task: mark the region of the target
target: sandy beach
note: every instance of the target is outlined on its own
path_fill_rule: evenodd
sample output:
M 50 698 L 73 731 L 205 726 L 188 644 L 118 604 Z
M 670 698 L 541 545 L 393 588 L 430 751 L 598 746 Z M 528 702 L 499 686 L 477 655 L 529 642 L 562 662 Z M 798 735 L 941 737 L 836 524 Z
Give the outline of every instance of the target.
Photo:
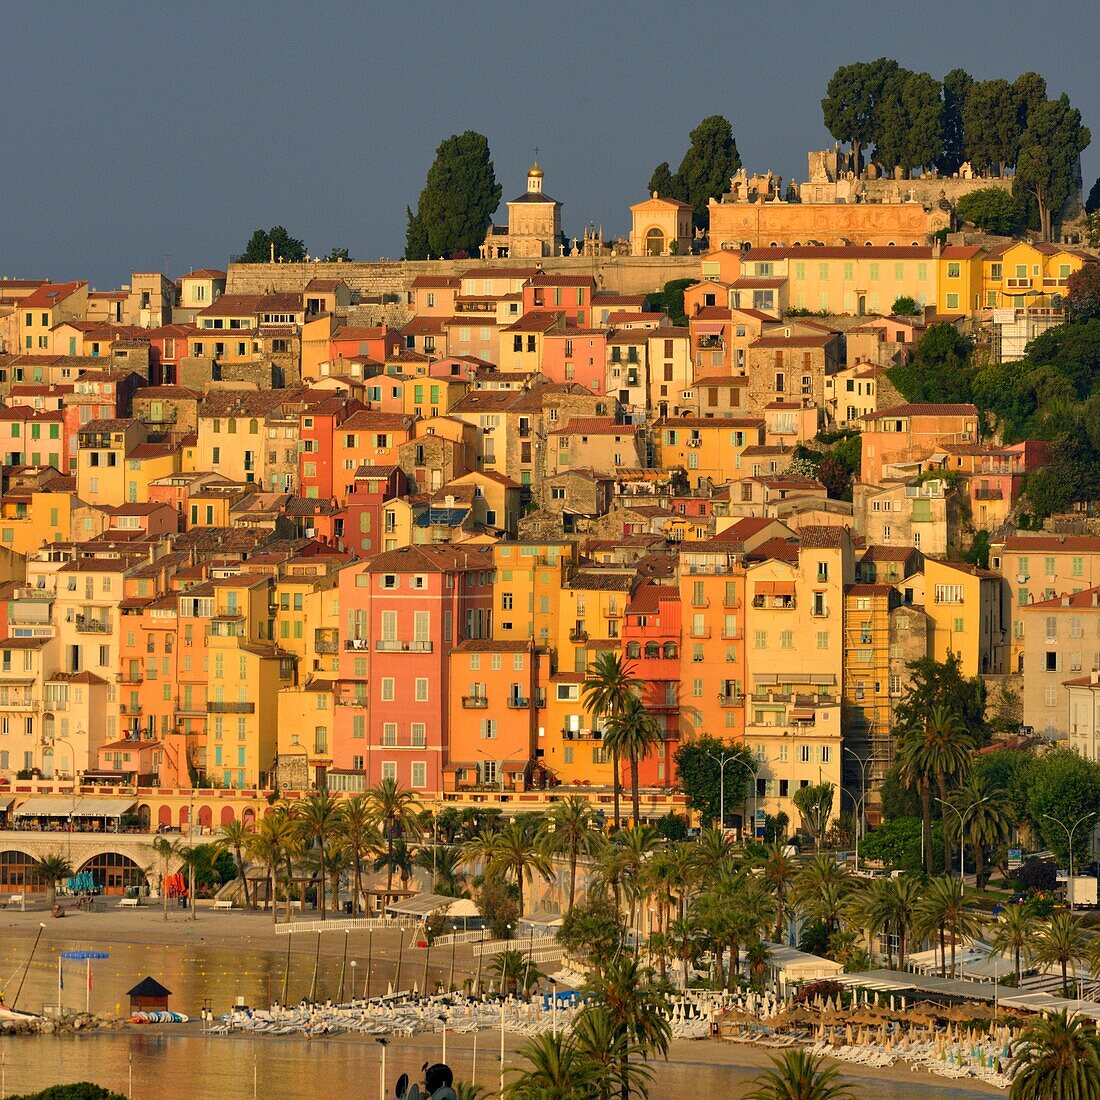
M 71 975 L 62 999 L 81 1008 L 84 997 L 91 998 L 93 1012 L 124 1006 L 124 991 L 148 972 L 163 979 L 175 991 L 172 1008 L 195 1015 L 204 1004 L 220 1014 L 239 996 L 254 1005 L 265 1005 L 277 997 L 285 977 L 288 935 L 278 934 L 269 914 L 199 909 L 195 921 L 184 911 L 171 908 L 167 922 L 160 907 L 136 909 L 77 912 L 55 920 L 46 911 L 0 912 L 0 973 L 8 1002 L 40 925 L 44 925 L 34 964 L 26 979 L 21 1007 L 34 1011 L 55 1000 L 57 951 L 81 947 L 108 951 L 111 958 L 97 965 L 92 991 L 84 991 L 82 970 Z M 108 1065 L 114 1075 L 124 1055 L 139 1065 L 142 1074 L 159 1073 L 186 1057 L 196 1086 L 186 1096 L 225 1100 L 220 1080 L 253 1051 L 258 1071 L 286 1063 L 292 1065 L 291 1077 L 282 1076 L 276 1095 L 292 1100 L 315 1095 L 314 1090 L 297 1091 L 298 1074 L 304 1086 L 329 1064 L 376 1080 L 380 1050 L 368 1035 L 340 1035 L 308 1040 L 298 1036 L 204 1036 L 198 1021 L 185 1025 L 151 1027 L 59 1039 L 51 1036 L 22 1037 L 9 1041 L 8 1088 L 22 1088 L 43 1080 L 77 1080 Z M 696 1094 L 726 1095 L 733 1084 L 745 1085 L 769 1063 L 774 1052 L 737 1041 L 674 1041 L 668 1062 L 656 1062 L 653 1099 Z M 290 1001 L 303 997 L 306 983 L 317 980 L 319 995 L 334 996 L 341 969 L 348 983 L 356 972 L 361 985 L 366 972 L 366 933 L 294 935 Z M 996 1094 L 996 1090 L 974 1080 L 948 1080 L 902 1064 L 876 1069 L 842 1062 L 842 1076 L 886 1098 Z M 441 1054 L 439 1036 L 394 1037 L 388 1049 L 389 1065 L 413 1070 Z M 399 934 L 388 930 L 372 934 L 374 992 L 379 993 L 396 972 Z M 478 1081 L 499 1082 L 499 1032 L 479 1035 Z M 460 1077 L 473 1071 L 473 1036 L 455 1033 L 448 1036 L 448 1060 Z M 422 977 L 424 951 L 409 947 L 406 937 L 401 985 L 407 987 Z M 447 980 L 451 949 L 439 948 L 430 960 L 429 980 Z M 472 951 L 460 945 L 455 954 L 455 981 L 472 974 Z M 522 1042 L 519 1036 L 506 1037 L 506 1066 Z M 177 1100 L 170 1091 L 159 1100 Z

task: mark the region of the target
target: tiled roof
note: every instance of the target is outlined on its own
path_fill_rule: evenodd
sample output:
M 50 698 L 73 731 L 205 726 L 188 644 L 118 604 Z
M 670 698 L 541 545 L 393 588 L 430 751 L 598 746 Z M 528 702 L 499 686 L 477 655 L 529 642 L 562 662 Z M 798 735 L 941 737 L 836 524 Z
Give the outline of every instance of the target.
M 1051 611 L 1090 608 L 1100 610 L 1100 586 L 1096 586 L 1074 593 L 1063 593 L 1051 598 L 1020 605 L 1020 611 L 1033 611 L 1038 610 Z
M 802 526 L 798 532 L 801 547 L 807 549 L 831 548 L 836 549 L 842 548 L 846 541 L 851 541 L 846 528 L 838 526 L 818 525 Z
M 1069 552 L 1100 553 L 1100 536 L 1082 535 L 1037 535 L 1035 536 L 1012 536 L 1005 539 L 1003 545 L 1003 551 L 1022 553 L 1037 552 Z
M 557 428 L 547 434 L 554 435 L 604 435 L 633 437 L 637 435 L 640 430 L 638 426 L 618 423 L 611 418 L 589 417 L 572 418 L 563 426 Z
M 55 284 L 51 283 L 43 284 L 30 294 L 18 301 L 19 309 L 38 310 L 44 309 L 49 310 L 87 284 L 81 281 Z
M 642 585 L 637 589 L 626 607 L 626 614 L 659 613 L 661 602 L 679 602 L 679 589 L 674 587 L 647 583 Z
M 977 416 L 977 409 L 975 405 L 968 403 L 904 403 L 865 415 L 862 419 L 871 420 L 900 416 Z

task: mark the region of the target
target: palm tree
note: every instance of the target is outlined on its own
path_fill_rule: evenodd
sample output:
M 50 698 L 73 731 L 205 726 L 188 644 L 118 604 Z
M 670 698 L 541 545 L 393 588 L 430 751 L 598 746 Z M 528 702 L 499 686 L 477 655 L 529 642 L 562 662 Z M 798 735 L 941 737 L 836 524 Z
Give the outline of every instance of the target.
M 319 878 L 318 905 L 322 921 L 327 917 L 326 891 L 329 849 L 332 836 L 340 832 L 342 809 L 339 799 L 325 788 L 310 792 L 309 796 L 296 807 L 295 816 L 300 824 L 306 846 L 315 849 L 318 864 Z
M 772 1059 L 773 1068 L 760 1075 L 755 1081 L 755 1089 L 748 1094 L 749 1100 L 850 1100 L 856 1093 L 839 1079 L 839 1066 L 826 1066 L 823 1057 L 813 1055 L 807 1050 L 790 1050 L 780 1057 Z
M 761 939 L 757 939 L 750 942 L 745 948 L 745 957 L 753 987 L 763 992 L 767 965 L 771 957 L 771 950 L 768 944 Z
M 655 828 L 647 825 L 629 830 L 620 834 L 615 839 L 615 843 L 621 852 L 621 880 L 626 892 L 628 901 L 628 922 L 630 929 L 634 928 L 644 869 L 663 843 L 661 836 Z
M 664 734 L 656 719 L 650 714 L 639 696 L 631 693 L 621 709 L 610 716 L 606 724 L 604 738 L 605 747 L 611 751 L 614 759 L 626 757 L 630 767 L 633 828 L 638 829 L 640 824 L 639 764 L 648 752 L 663 739 Z
M 545 1033 L 530 1040 L 519 1050 L 519 1056 L 526 1064 L 509 1084 L 506 1094 L 509 1100 L 558 1100 L 565 1097 L 575 1097 L 579 1100 L 596 1100 L 601 1094 L 599 1087 L 599 1067 L 580 1054 L 572 1038 L 562 1032 L 556 1035 Z
M 605 967 L 602 972 L 591 977 L 586 989 L 593 995 L 593 999 L 607 1011 L 615 1035 L 624 1037 L 625 1043 L 620 1052 L 620 1100 L 629 1100 L 630 1084 L 629 1063 L 632 1052 L 636 1050 L 645 1061 L 652 1052 L 667 1058 L 671 1036 L 666 999 L 649 980 L 649 974 L 634 955 L 620 954 Z
M 1079 918 L 1066 911 L 1061 911 L 1053 914 L 1045 925 L 1041 927 L 1035 941 L 1033 957 L 1039 963 L 1049 965 L 1058 964 L 1061 970 L 1063 998 L 1068 996 L 1068 968 L 1070 964 L 1086 960 L 1089 952 L 1089 938 Z
M 1095 1100 L 1100 1094 L 1100 1039 L 1093 1030 L 1086 1030 L 1084 1017 L 1078 1016 L 1070 1018 L 1065 1011 L 1048 1016 L 1040 1016 L 1024 1031 L 1009 1067 L 1013 1079 L 1009 1100 Z
M 273 923 L 277 923 L 278 917 L 277 890 L 277 876 L 281 867 L 286 866 L 286 885 L 287 917 L 289 921 L 290 898 L 289 871 L 292 859 L 299 849 L 300 843 L 299 830 L 285 807 L 280 806 L 261 820 L 257 829 L 249 835 L 248 850 L 251 855 L 266 867 L 268 871 Z
M 603 837 L 596 827 L 595 818 L 587 801 L 579 796 L 571 796 L 563 801 L 555 803 L 545 820 L 545 830 L 543 834 L 543 844 L 547 854 L 567 856 L 569 866 L 569 887 L 567 913 L 572 912 L 574 906 L 578 858 L 583 855 L 588 858 L 595 856 L 603 845 Z
M 415 861 L 407 843 L 402 839 L 398 839 L 378 854 L 373 863 L 373 871 L 378 872 L 385 869 L 391 880 L 395 874 L 399 877 L 402 892 L 407 892 L 410 879 L 415 866 Z
M 419 850 L 414 861 L 416 866 L 432 874 L 433 878 L 432 890 L 437 894 L 448 897 L 463 897 L 467 877 L 462 870 L 463 858 L 460 846 L 449 844 L 439 844 L 431 847 L 426 847 Z
M 600 1100 L 607 1100 L 622 1088 L 624 1071 L 630 1095 L 646 1097 L 653 1074 L 652 1068 L 630 1055 L 640 1055 L 642 1051 L 617 1029 L 610 1013 L 602 1005 L 590 1005 L 576 1017 L 573 1026 L 573 1041 L 580 1056 L 598 1069 L 597 1087 Z
M 986 850 L 995 848 L 1009 839 L 1013 824 L 1007 798 L 1003 791 L 988 791 L 973 775 L 971 781 L 958 792 L 952 803 L 961 814 L 966 814 L 966 829 L 963 841 L 973 848 L 977 888 L 982 890 L 988 877 L 986 870 Z
M 340 825 L 340 834 L 351 862 L 353 885 L 353 913 L 359 915 L 363 895 L 362 874 L 364 862 L 371 854 L 381 848 L 381 838 L 371 805 L 365 795 L 359 794 L 344 802 Z
M 931 874 L 931 783 L 936 783 L 941 801 L 947 803 L 950 783 L 965 781 L 970 775 L 973 739 L 955 715 L 943 707 L 934 707 L 925 717 L 923 723 L 902 733 L 898 752 L 902 778 L 910 786 L 916 786 L 920 792 L 925 829 L 926 872 Z M 944 866 L 946 873 L 951 869 L 950 832 L 944 829 Z
M 246 907 L 252 909 L 253 905 L 243 853 L 247 845 L 252 829 L 240 820 L 234 819 L 220 827 L 219 835 L 214 844 L 218 851 L 232 851 L 238 876 L 241 880 Z
M 633 676 L 633 665 L 623 659 L 622 655 L 606 649 L 600 653 L 589 668 L 582 692 L 584 703 L 592 714 L 594 726 L 601 718 L 607 720 L 624 710 L 629 699 L 638 695 L 642 687 L 641 681 Z M 614 828 L 620 828 L 621 780 L 617 750 L 612 747 Z
M 1018 988 L 1022 977 L 1022 957 L 1029 954 L 1036 932 L 1037 923 L 1033 914 L 1025 905 L 1020 904 L 1009 906 L 1003 909 L 993 933 L 992 946 L 1002 957 L 1011 951 L 1014 959 L 1015 982 Z
M 520 986 L 525 987 L 521 990 L 525 996 L 538 982 L 542 976 L 536 967 L 531 964 L 525 953 L 518 949 L 507 949 L 496 954 L 490 965 L 490 970 L 499 978 L 501 995 L 520 991 Z
M 160 889 L 163 906 L 164 920 L 168 921 L 168 895 L 165 886 L 165 880 L 170 872 L 173 865 L 177 865 L 183 858 L 185 847 L 181 838 L 171 838 L 162 835 L 154 838 L 152 842 L 153 851 L 161 861 L 161 876 Z
M 789 854 L 787 845 L 780 843 L 774 843 L 767 846 L 762 865 L 764 881 L 776 898 L 776 922 L 774 936 L 775 942 L 782 943 L 783 921 L 786 910 L 786 900 L 795 876 L 796 866 L 795 862 Z
M 402 834 L 416 828 L 416 796 L 410 791 L 401 789 L 394 778 L 384 778 L 365 795 L 372 815 L 379 825 L 386 850 L 386 860 L 384 864 L 388 869 L 386 902 L 390 900 L 393 876 L 393 844 Z
M 552 875 L 552 862 L 541 848 L 537 824 L 532 818 L 516 818 L 507 824 L 502 831 L 491 838 L 487 854 L 486 873 L 491 876 L 498 876 L 515 881 L 518 891 L 518 913 L 521 918 L 524 913 L 524 881 L 533 882 L 536 874 L 550 882 Z
M 866 930 L 870 938 L 872 949 L 875 936 L 885 934 L 887 950 L 887 965 L 892 966 L 891 936 L 896 937 L 898 944 L 898 966 L 904 968 L 908 938 L 914 923 L 914 914 L 919 891 L 918 883 L 908 877 L 873 880 L 852 896 L 845 910 L 855 926 Z
M 852 884 L 852 876 L 829 855 L 817 855 L 804 865 L 795 877 L 793 889 L 793 902 L 800 913 L 812 920 L 823 923 L 829 936 L 835 932 L 845 909 Z
M 722 870 L 736 862 L 737 853 L 725 830 L 716 826 L 702 832 L 692 849 L 691 856 L 697 875 L 701 881 L 712 881 L 720 874 Z
M 944 875 L 932 879 L 924 889 L 916 908 L 916 923 L 919 931 L 928 935 L 938 933 L 941 958 L 941 977 L 947 977 L 946 948 L 946 936 L 951 935 L 951 976 L 955 974 L 957 941 L 961 937 L 972 937 L 980 930 L 981 922 L 976 913 L 966 908 L 965 889 L 961 879 L 953 875 Z
M 72 865 L 68 858 L 59 852 L 45 854 L 36 861 L 35 871 L 38 877 L 46 882 L 47 888 L 47 903 L 51 908 L 55 903 L 58 884 L 67 878 L 71 877 L 74 873 Z

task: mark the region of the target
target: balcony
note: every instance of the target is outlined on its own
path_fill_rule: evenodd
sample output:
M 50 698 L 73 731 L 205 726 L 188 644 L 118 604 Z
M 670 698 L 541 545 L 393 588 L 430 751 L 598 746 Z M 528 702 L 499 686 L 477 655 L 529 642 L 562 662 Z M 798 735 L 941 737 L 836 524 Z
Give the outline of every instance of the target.
M 575 740 L 583 740 L 602 741 L 603 737 L 603 731 L 586 728 L 575 729 L 569 728 L 564 728 L 561 730 L 563 739 L 568 741 Z
M 142 706 L 138 703 L 128 703 L 124 702 L 120 704 L 119 710 L 121 715 L 139 715 L 142 711 Z
M 508 708 L 513 709 L 527 709 L 530 705 L 530 699 L 520 696 L 510 696 L 507 701 Z
M 694 608 L 708 608 L 710 605 L 710 600 L 707 596 L 697 598 L 693 598 L 690 605 Z
M 716 336 L 701 336 L 698 341 L 697 347 L 702 350 L 725 350 L 725 342 L 722 337 Z
M 315 642 L 315 649 L 318 654 L 327 655 L 338 654 L 339 648 L 338 642 L 334 640 L 319 640 Z
M 369 640 L 365 638 L 350 638 L 345 641 L 345 649 L 349 651 L 364 652 L 369 651 Z
M 139 685 L 143 683 L 145 678 L 143 673 L 137 672 L 125 672 L 120 675 L 119 683 L 122 685 Z
M 693 639 L 709 639 L 711 636 L 711 629 L 708 627 L 702 626 L 704 627 L 691 627 L 690 636 Z
M 386 639 L 381 639 L 376 642 L 376 652 L 401 652 L 432 653 L 433 642 L 426 640 L 405 641 Z
M 1027 277 L 1022 278 L 1019 277 L 1015 278 L 1010 278 L 1006 280 L 1006 286 L 1010 289 L 1026 289 L 1032 287 L 1032 279 Z
M 173 407 L 163 408 L 155 416 L 151 408 L 142 418 L 147 424 L 152 425 L 172 424 L 176 423 L 178 415 L 177 410 Z
M 743 694 L 736 692 L 719 692 L 718 697 L 719 703 L 721 707 L 726 708 L 736 707 L 742 705 L 744 697 Z
M 618 619 L 622 617 L 622 611 L 616 606 L 609 606 L 603 610 L 603 617 L 610 619 Z
M 464 709 L 484 709 L 488 707 L 488 699 L 484 696 L 476 695 L 474 696 L 463 696 L 461 701 Z
M 206 705 L 207 713 L 214 714 L 255 714 L 255 704 L 250 702 L 208 701 Z
M 571 642 L 587 642 L 589 638 L 589 633 L 585 630 L 580 630 L 574 629 L 570 631 L 569 638 Z
M 84 633 L 107 634 L 111 632 L 109 623 L 102 620 L 82 616 L 78 616 L 75 622 L 77 633 Z
M 336 702 L 336 706 L 365 708 L 368 704 L 368 698 L 365 696 L 352 696 L 348 697 L 337 697 Z
M 1003 491 L 999 488 L 977 488 L 974 494 L 976 500 L 999 500 L 1003 499 Z

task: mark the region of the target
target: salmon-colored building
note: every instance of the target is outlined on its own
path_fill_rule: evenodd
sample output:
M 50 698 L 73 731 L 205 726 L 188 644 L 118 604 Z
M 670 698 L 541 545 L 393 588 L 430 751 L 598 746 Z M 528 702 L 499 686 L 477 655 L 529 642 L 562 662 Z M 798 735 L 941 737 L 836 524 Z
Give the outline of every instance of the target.
M 443 768 L 449 739 L 450 653 L 464 641 L 491 635 L 493 563 L 492 548 L 487 546 L 410 545 L 376 555 L 367 562 L 341 570 L 339 590 L 344 635 L 333 751 L 333 771 L 349 773 L 345 780 L 348 789 L 364 789 L 387 777 L 425 797 L 443 791 Z
M 978 412 L 974 404 L 929 404 L 907 403 L 880 410 L 863 418 L 861 480 L 870 484 L 880 484 L 886 467 L 917 466 L 918 470 L 922 462 L 932 455 L 938 445 L 978 442 Z

